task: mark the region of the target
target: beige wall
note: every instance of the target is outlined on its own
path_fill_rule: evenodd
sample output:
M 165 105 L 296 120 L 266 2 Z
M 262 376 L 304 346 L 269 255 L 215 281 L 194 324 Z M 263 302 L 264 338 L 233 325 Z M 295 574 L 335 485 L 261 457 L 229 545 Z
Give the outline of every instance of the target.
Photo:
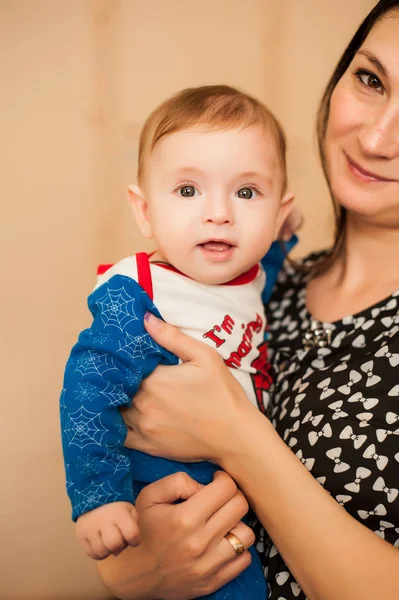
M 290 143 L 290 181 L 306 216 L 301 251 L 324 246 L 330 238 L 327 194 L 316 158 L 313 127 L 317 102 L 331 69 L 358 21 L 374 3 L 369 0 L 277 0 L 0 0 L 0 39 L 1 223 L 0 254 L 2 278 L 0 354 L 3 384 L 0 421 L 1 499 L 0 600 L 83 600 L 107 598 L 95 574 L 94 563 L 84 557 L 75 540 L 65 493 L 58 427 L 58 399 L 64 363 L 78 331 L 89 322 L 85 299 L 93 283 L 96 263 L 114 260 L 143 247 L 125 201 L 126 184 L 134 178 L 138 130 L 150 109 L 169 94 L 189 85 L 222 82 L 238 86 L 266 100 L 285 125 Z

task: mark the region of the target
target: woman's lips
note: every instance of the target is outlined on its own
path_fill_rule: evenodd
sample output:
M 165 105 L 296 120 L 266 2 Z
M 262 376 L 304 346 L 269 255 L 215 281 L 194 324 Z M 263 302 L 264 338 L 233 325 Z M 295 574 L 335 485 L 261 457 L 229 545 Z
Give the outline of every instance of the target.
M 386 178 L 366 170 L 361 167 L 355 162 L 345 153 L 344 153 L 347 160 L 348 166 L 351 173 L 356 176 L 355 177 L 363 182 L 370 183 L 383 183 L 397 181 L 392 179 Z

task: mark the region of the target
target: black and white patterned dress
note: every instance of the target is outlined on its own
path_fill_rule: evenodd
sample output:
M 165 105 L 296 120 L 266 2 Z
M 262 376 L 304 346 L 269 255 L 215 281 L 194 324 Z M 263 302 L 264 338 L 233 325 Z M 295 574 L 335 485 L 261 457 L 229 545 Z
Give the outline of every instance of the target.
M 288 265 L 281 273 L 268 309 L 270 336 L 269 346 L 275 379 L 269 415 L 277 431 L 312 474 L 353 517 L 393 545 L 399 546 L 399 291 L 370 308 L 331 324 L 332 336 L 327 348 L 304 349 L 303 337 L 313 321 L 305 305 L 306 284 L 309 276 Z M 270 600 L 303 600 L 305 596 L 272 543 L 262 533 L 257 546 L 264 558 L 265 571 L 270 587 Z M 312 255 L 303 262 L 308 265 L 315 261 L 320 255 Z

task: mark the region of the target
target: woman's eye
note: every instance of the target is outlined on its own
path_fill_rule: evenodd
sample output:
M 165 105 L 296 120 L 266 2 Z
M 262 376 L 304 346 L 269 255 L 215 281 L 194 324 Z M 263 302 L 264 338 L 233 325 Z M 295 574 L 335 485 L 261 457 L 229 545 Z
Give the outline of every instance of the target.
M 245 188 L 241 188 L 237 193 L 238 197 L 245 199 L 250 199 L 254 197 L 257 193 L 255 189 L 247 187 L 243 187 Z
M 383 87 L 381 82 L 379 78 L 375 75 L 374 74 L 367 71 L 358 71 L 357 74 L 358 79 L 360 80 L 362 84 L 363 84 L 369 88 L 376 90 L 383 90 Z
M 190 185 L 184 185 L 178 189 L 179 194 L 183 197 L 192 197 L 198 194 L 198 192 L 194 186 Z

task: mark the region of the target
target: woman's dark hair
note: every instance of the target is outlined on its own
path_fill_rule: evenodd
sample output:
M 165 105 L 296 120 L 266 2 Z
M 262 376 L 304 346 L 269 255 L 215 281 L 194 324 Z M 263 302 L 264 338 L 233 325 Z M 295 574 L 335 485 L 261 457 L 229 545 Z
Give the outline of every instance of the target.
M 324 142 L 329 115 L 331 96 L 337 84 L 347 70 L 355 55 L 367 37 L 374 25 L 389 12 L 395 9 L 399 9 L 399 0 L 380 0 L 374 8 L 368 15 L 361 24 L 343 54 L 337 65 L 327 86 L 319 107 L 317 122 L 317 131 L 319 151 L 323 169 L 328 185 L 329 183 L 324 152 Z M 323 271 L 334 260 L 342 246 L 345 238 L 346 210 L 338 205 L 333 196 L 330 188 L 334 211 L 335 221 L 335 234 L 333 247 L 328 259 L 320 264 L 321 269 L 317 269 L 318 272 Z

